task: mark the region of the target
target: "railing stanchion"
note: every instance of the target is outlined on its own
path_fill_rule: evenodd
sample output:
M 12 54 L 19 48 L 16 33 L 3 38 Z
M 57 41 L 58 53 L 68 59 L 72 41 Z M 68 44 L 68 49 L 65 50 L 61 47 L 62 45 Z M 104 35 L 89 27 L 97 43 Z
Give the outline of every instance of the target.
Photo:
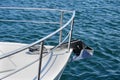
M 63 23 L 63 17 L 64 11 L 61 11 L 60 22 L 60 27 L 62 27 Z M 59 39 L 59 43 L 61 43 L 62 39 L 62 31 L 61 29 Z
M 40 80 L 41 72 L 42 60 L 43 49 L 44 41 L 42 41 L 40 46 L 40 50 L 39 55 L 40 55 L 39 59 L 39 63 L 38 74 L 38 80 Z
M 68 47 L 68 51 L 70 51 L 70 47 L 72 35 L 73 26 L 74 22 L 74 17 L 71 23 L 71 26 L 69 34 L 69 38 Z

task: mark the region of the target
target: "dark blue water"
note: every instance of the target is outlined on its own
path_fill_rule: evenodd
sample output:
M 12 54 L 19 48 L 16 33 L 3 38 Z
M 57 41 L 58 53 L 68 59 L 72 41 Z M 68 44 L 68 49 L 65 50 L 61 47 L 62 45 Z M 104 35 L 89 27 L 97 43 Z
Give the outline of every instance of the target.
M 30 7 L 51 8 L 63 9 L 72 10 L 76 10 L 75 24 L 74 25 L 73 39 L 80 39 L 90 46 L 95 50 L 94 52 L 94 56 L 91 58 L 73 62 L 67 64 L 67 67 L 66 67 L 60 80 L 120 80 L 120 0 L 0 0 L 0 6 L 9 6 Z M 46 35 L 57 29 L 54 27 L 47 27 L 47 31 L 44 26 L 43 24 L 42 28 L 37 24 L 32 24 L 14 23 L 10 23 L 0 22 L 0 41 L 9 41 L 13 42 L 13 41 L 17 42 L 30 43 L 39 39 L 40 38 L 45 37 L 42 35 Z M 34 19 L 32 14 L 31 17 L 24 16 L 22 17 L 17 17 L 19 10 L 17 13 L 17 11 L 12 13 L 9 15 L 4 16 L 8 18 L 14 18 L 16 15 L 16 18 L 27 19 Z M 0 17 L 1 19 L 4 14 L 9 14 L 9 12 L 5 11 L 0 13 Z M 56 42 L 51 40 L 50 44 L 55 44 Z M 51 38 L 56 40 L 56 37 Z M 44 19 L 48 20 L 50 19 L 46 18 Z M 22 14 L 24 13 L 19 13 Z

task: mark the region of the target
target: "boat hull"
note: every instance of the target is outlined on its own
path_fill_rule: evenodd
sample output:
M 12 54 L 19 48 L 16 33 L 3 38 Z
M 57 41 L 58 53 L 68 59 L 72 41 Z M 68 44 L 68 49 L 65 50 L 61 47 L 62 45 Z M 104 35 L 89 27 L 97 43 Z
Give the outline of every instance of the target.
M 9 60 L 10 64 L 13 66 L 14 66 L 12 71 L 11 69 L 12 67 L 6 64 L 8 64 L 8 62 L 6 62 L 6 60 L 1 59 L 3 60 L 0 64 L 1 68 L 0 70 L 2 71 L 2 70 L 4 67 L 4 63 L 7 67 L 8 66 L 8 70 L 3 70 L 3 72 L 1 72 L 0 73 L 0 80 L 37 80 L 38 68 L 39 58 L 39 54 L 28 54 L 29 49 L 25 50 L 17 54 L 11 56 L 5 59 Z M 72 52 L 72 50 L 71 48 L 69 52 L 68 49 L 63 49 L 59 48 L 55 50 L 54 49 L 53 53 L 45 54 L 44 53 L 42 63 L 41 76 L 41 80 L 59 80 L 67 63 Z M 0 55 L 5 54 L 3 53 L 9 52 L 11 51 L 27 45 L 29 44 L 14 43 L 4 42 L 0 42 L 0 49 L 1 53 Z M 44 46 L 49 50 L 54 47 L 52 46 Z

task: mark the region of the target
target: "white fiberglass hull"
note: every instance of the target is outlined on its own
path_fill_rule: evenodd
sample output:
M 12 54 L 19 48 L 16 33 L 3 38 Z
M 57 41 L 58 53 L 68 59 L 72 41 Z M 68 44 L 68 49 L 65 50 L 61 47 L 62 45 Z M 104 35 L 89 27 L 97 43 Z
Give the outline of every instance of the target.
M 1 59 L 0 62 L 0 80 L 37 80 L 38 70 L 39 58 L 39 54 L 34 54 L 36 55 L 31 54 L 27 54 L 28 50 L 25 50 L 17 54 L 11 56 L 4 59 Z M 41 76 L 41 80 L 58 80 L 60 78 L 61 74 L 62 73 L 64 68 L 65 68 L 66 63 L 67 63 L 72 52 L 72 48 L 68 53 L 68 49 L 57 49 L 52 52 L 54 53 L 44 54 L 43 56 L 42 63 Z M 5 54 L 3 53 L 9 52 L 13 50 L 17 49 L 26 45 L 28 44 L 14 43 L 4 42 L 0 42 L 0 55 Z M 54 46 L 45 46 L 48 50 Z

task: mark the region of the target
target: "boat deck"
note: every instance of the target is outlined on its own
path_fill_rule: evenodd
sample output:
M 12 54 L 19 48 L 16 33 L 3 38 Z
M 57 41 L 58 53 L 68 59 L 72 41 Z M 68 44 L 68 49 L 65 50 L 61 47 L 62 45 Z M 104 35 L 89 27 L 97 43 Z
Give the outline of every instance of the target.
M 37 80 L 38 70 L 39 59 L 39 55 L 37 54 L 33 55 L 35 54 L 28 54 L 28 49 L 11 56 L 0 60 L 0 80 Z M 41 80 L 53 80 L 57 77 L 55 76 L 61 75 L 61 73 L 63 70 L 72 52 L 72 49 L 70 49 L 69 53 L 66 48 L 62 49 L 60 48 L 58 48 L 54 50 L 53 53 L 49 53 L 43 54 L 42 64 L 41 75 Z M 0 55 L 5 54 L 3 53 L 9 52 L 13 50 L 17 49 L 26 45 L 28 44 L 15 43 L 5 42 L 0 42 Z M 45 46 L 48 50 L 54 46 Z

